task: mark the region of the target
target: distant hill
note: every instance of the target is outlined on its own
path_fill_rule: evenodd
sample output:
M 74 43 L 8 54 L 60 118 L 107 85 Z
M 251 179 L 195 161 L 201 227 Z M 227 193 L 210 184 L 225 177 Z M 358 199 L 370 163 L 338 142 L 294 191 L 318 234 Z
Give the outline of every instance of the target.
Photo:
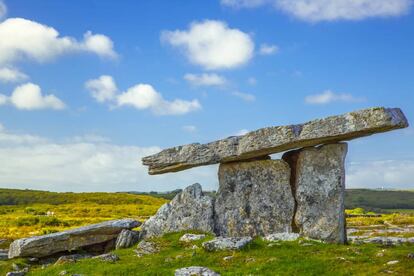
M 346 192 L 345 205 L 346 209 L 352 209 L 360 207 L 370 211 L 374 211 L 378 212 L 383 211 L 387 209 L 414 209 L 414 191 L 404 191 L 380 190 L 358 189 L 347 189 Z
M 163 203 L 164 201 L 161 197 L 155 198 L 150 195 L 122 193 L 106 193 L 102 192 L 90 193 L 75 193 L 69 192 L 61 193 L 44 191 L 32 190 L 4 189 L 0 189 L 0 205 L 19 205 L 42 204 L 51 204 L 53 205 L 79 203 L 110 204 L 129 204 L 158 205 Z

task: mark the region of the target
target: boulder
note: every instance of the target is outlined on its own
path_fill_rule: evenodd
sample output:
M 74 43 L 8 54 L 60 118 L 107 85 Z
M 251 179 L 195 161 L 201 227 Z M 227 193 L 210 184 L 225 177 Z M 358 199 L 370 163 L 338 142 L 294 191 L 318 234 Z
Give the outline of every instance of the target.
M 0 261 L 5 260 L 9 259 L 8 258 L 8 250 L 6 250 L 0 249 Z
M 139 226 L 141 222 L 131 219 L 122 219 L 120 220 L 114 220 L 82 227 L 61 232 L 21 239 L 15 241 L 10 245 L 9 254 L 9 258 L 22 257 L 43 257 L 52 255 L 59 252 L 69 251 L 97 244 L 113 241 L 123 229 L 131 229 Z
M 156 215 L 151 217 L 142 225 L 140 238 L 144 238 L 156 236 L 160 236 L 166 233 L 190 230 L 197 230 L 203 232 L 209 232 L 213 233 L 214 229 L 214 199 L 210 196 L 204 195 L 200 184 L 196 183 L 184 189 L 181 193 L 176 195 L 172 201 L 163 205 L 157 212 Z
M 219 276 L 221 275 L 217 273 L 209 269 L 209 268 L 197 266 L 192 266 L 190 267 L 182 268 L 175 270 L 175 276 Z
M 93 257 L 93 259 L 99 259 L 105 262 L 115 263 L 116 262 L 120 260 L 119 256 L 113 253 L 105 253 L 107 254 L 103 254 Z
M 296 202 L 296 210 L 294 220 L 295 226 L 303 236 L 315 239 L 329 242 L 342 243 L 346 242 L 345 220 L 344 207 L 345 185 L 345 172 L 344 163 L 347 151 L 347 143 L 338 143 L 321 146 L 316 148 L 312 147 L 290 152 L 284 154 L 283 159 L 289 163 L 292 169 L 292 176 L 291 180 Z
M 234 237 L 230 238 L 218 237 L 214 239 L 206 242 L 202 243 L 203 248 L 207 251 L 212 251 L 231 250 L 239 250 L 243 248 L 253 241 L 251 237 Z
M 157 245 L 153 242 L 143 240 L 137 245 L 137 249 L 134 251 L 136 252 L 138 257 L 143 257 L 141 256 L 147 255 L 154 254 L 159 252 L 159 249 Z
M 124 248 L 128 248 L 132 246 L 138 242 L 139 238 L 139 232 L 131 230 L 125 229 L 123 229 L 118 236 L 116 240 L 115 248 L 117 249 Z
M 288 164 L 281 160 L 260 160 L 248 162 L 236 162 L 221 164 L 219 168 L 219 187 L 216 198 L 215 206 L 216 234 L 223 237 L 262 236 L 277 232 L 290 232 L 294 213 L 294 200 L 290 184 L 290 169 Z
M 242 161 L 292 149 L 313 146 L 358 138 L 382 132 L 408 127 L 408 122 L 400 109 L 378 107 L 348 113 L 341 115 L 314 120 L 303 124 L 269 127 L 250 132 L 242 136 L 231 137 L 206 144 L 197 143 L 166 149 L 156 154 L 142 158 L 143 164 L 149 167 L 149 174 L 159 174 L 184 170 L 189 168 L 211 164 Z
M 264 239 L 266 241 L 272 242 L 281 241 L 294 241 L 298 239 L 299 239 L 300 235 L 297 233 L 289 233 L 285 232 L 283 233 L 276 233 L 265 236 Z
M 190 242 L 204 239 L 207 236 L 204 234 L 187 234 L 189 233 L 185 234 L 179 239 L 179 241 L 186 242 Z

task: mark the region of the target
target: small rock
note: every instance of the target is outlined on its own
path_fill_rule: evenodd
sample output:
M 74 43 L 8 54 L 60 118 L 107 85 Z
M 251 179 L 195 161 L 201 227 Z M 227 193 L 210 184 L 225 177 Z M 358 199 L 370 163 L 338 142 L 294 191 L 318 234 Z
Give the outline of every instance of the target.
M 39 259 L 37 258 L 30 258 L 27 260 L 31 263 L 35 263 L 39 262 Z
M 209 268 L 197 266 L 190 266 L 192 267 L 188 267 L 175 270 L 175 276 L 218 276 L 221 275 L 217 273 L 209 269 Z
M 53 264 L 56 265 L 60 265 L 70 263 L 74 263 L 81 259 L 90 258 L 93 256 L 86 254 L 73 254 L 71 255 L 66 255 L 59 257 L 57 261 Z
M 268 235 L 264 237 L 264 240 L 271 242 L 278 241 L 294 241 L 296 240 L 301 236 L 297 233 L 291 233 L 284 232 L 280 233 L 276 233 Z
M 145 241 L 141 241 L 137 246 L 137 249 L 134 251 L 136 252 L 138 257 L 141 257 L 145 255 L 154 254 L 159 252 L 159 250 L 155 243 L 147 241 L 143 240 Z
M 108 262 L 112 262 L 112 263 L 116 262 L 120 259 L 119 256 L 113 253 L 106 253 L 108 254 L 104 254 L 93 257 L 95 259 L 101 259 L 103 261 Z
M 116 243 L 115 248 L 117 249 L 124 248 L 128 248 L 134 245 L 134 244 L 138 242 L 139 238 L 139 232 L 131 230 L 125 229 L 123 229 L 118 236 L 116 240 Z
M 27 273 L 23 271 L 12 271 L 14 272 L 9 272 L 5 275 L 8 276 L 23 276 Z
M 246 258 L 245 262 L 248 263 L 257 261 L 254 259 L 256 258 L 253 258 L 249 257 L 251 258 Z
M 66 275 L 69 273 L 65 270 L 64 270 L 60 272 L 59 275 L 60 276 Z
M 379 252 L 375 255 L 378 257 L 383 257 L 384 255 L 384 253 L 380 252 Z
M 414 253 L 410 253 L 406 256 L 410 259 L 414 259 Z
M 0 261 L 3 260 L 7 260 L 8 258 L 8 250 L 0 250 Z
M 225 261 L 229 261 L 233 259 L 233 256 L 227 256 L 222 259 Z
M 394 265 L 400 262 L 398 260 L 394 260 L 392 261 L 387 262 L 387 265 Z
M 202 245 L 204 249 L 208 251 L 229 250 L 239 250 L 243 248 L 247 245 L 252 241 L 252 237 L 231 238 L 227 238 L 219 237 L 210 241 L 204 242 Z
M 179 241 L 186 242 L 190 242 L 203 239 L 207 236 L 204 234 L 184 234 L 179 240 Z
M 343 257 L 337 257 L 336 259 L 343 261 L 347 260 Z

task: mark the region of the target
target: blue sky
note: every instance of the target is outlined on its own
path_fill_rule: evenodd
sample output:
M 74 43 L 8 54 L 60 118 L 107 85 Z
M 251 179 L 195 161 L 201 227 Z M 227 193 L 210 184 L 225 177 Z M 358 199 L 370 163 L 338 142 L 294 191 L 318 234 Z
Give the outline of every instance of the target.
M 414 20 L 412 0 L 364 0 L 360 1 L 294 0 L 126 1 L 54 1 L 3 0 L 0 7 L 0 187 L 27 188 L 61 191 L 78 191 L 171 190 L 199 182 L 207 189 L 217 189 L 217 167 L 213 166 L 159 176 L 149 176 L 140 164 L 141 157 L 167 147 L 194 142 L 206 142 L 266 126 L 296 123 L 374 106 L 401 107 L 410 122 L 414 121 Z M 407 129 L 351 141 L 347 161 L 347 187 L 354 187 L 414 189 L 414 128 Z

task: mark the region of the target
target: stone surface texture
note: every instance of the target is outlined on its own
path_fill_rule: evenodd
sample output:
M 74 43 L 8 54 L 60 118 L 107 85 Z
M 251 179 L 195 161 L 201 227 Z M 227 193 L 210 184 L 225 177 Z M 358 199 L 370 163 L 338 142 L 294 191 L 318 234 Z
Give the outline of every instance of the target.
M 281 241 L 294 241 L 298 239 L 299 239 L 300 235 L 297 233 L 289 233 L 285 232 L 283 233 L 276 233 L 265 236 L 264 239 L 266 241 L 272 242 Z
M 260 161 L 242 162 L 236 162 L 221 164 L 219 168 L 219 187 L 216 198 L 215 207 L 216 235 L 224 237 L 263 236 L 277 232 L 290 232 L 294 211 L 294 200 L 291 189 L 290 182 L 290 169 L 288 164 L 281 160 L 258 160 Z
M 143 240 L 137 245 L 137 249 L 134 251 L 136 252 L 138 257 L 141 257 L 145 255 L 154 254 L 159 252 L 159 249 L 157 245 L 153 242 Z
M 130 219 L 123 219 L 119 220 L 114 220 L 60 232 L 46 235 L 27 238 L 16 240 L 10 245 L 9 252 L 9 258 L 20 257 L 43 257 L 51 255 L 58 252 L 69 251 L 96 244 L 98 244 L 114 240 L 123 229 L 131 229 L 139 226 L 140 222 Z
M 172 201 L 163 205 L 157 212 L 155 216 L 153 216 L 144 223 L 141 229 L 141 233 L 140 238 L 159 236 L 165 233 L 192 230 L 196 230 L 204 232 L 209 232 L 213 233 L 214 229 L 214 199 L 210 196 L 204 195 L 200 184 L 196 183 L 184 189 L 180 194 L 176 195 Z
M 149 167 L 149 174 L 159 174 L 179 171 L 204 165 L 246 160 L 292 149 L 313 146 L 347 140 L 402 128 L 408 127 L 408 122 L 401 110 L 397 108 L 391 108 L 377 107 L 311 121 L 303 124 L 263 128 L 240 136 L 231 137 L 206 144 L 197 143 L 166 149 L 157 154 L 142 158 L 143 164 Z
M 177 276 L 218 276 L 221 275 L 217 273 L 208 268 L 204 267 L 196 266 L 190 266 L 192 267 L 181 268 L 176 270 L 174 275 Z
M 128 248 L 132 246 L 138 242 L 139 238 L 139 232 L 126 229 L 123 229 L 118 236 L 116 240 L 116 243 L 115 248 L 117 249 L 124 248 Z
M 238 238 L 234 237 L 230 238 L 218 237 L 210 241 L 205 242 L 202 244 L 203 248 L 207 251 L 211 251 L 232 250 L 239 250 L 243 248 L 249 244 L 252 240 L 252 238 L 250 237 L 240 237 Z
M 188 234 L 185 234 L 181 237 L 180 237 L 179 241 L 186 242 L 190 242 L 204 239 L 207 236 L 204 234 L 192 234 L 186 233 Z
M 294 219 L 295 226 L 303 236 L 315 239 L 329 242 L 346 243 L 345 219 L 344 208 L 345 184 L 345 172 L 344 163 L 347 151 L 347 143 L 338 143 L 336 144 L 330 144 L 318 147 L 305 148 L 300 150 L 288 152 L 284 154 L 283 159 L 289 163 L 294 173 L 291 182 L 295 194 L 296 206 L 296 211 Z

